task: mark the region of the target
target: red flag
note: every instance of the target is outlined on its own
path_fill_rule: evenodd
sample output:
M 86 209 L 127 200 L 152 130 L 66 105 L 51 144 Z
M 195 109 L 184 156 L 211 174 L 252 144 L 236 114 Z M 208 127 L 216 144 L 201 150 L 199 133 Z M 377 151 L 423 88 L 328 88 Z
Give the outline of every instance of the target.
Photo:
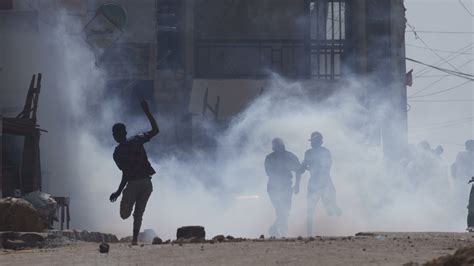
M 413 85 L 413 78 L 412 74 L 413 70 L 412 68 L 406 75 L 406 85 L 410 87 Z

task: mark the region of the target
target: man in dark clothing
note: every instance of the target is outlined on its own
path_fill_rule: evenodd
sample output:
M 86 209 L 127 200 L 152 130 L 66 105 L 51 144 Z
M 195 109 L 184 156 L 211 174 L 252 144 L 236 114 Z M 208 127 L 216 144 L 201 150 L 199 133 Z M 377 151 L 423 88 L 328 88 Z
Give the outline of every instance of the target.
M 465 143 L 465 151 L 459 152 L 456 157 L 455 161 L 451 167 L 451 173 L 455 181 L 459 181 L 463 184 L 468 177 L 473 177 L 469 183 L 474 182 L 474 140 L 467 140 Z M 468 215 L 467 219 L 468 231 L 474 232 L 474 186 L 472 186 L 469 198 L 468 207 Z
M 122 179 L 117 191 L 111 194 L 110 201 L 114 203 L 123 191 L 120 207 L 120 215 L 122 219 L 127 219 L 131 214 L 134 204 L 135 208 L 133 215 L 134 219 L 132 245 L 136 245 L 142 221 L 143 214 L 148 200 L 153 189 L 151 181 L 151 177 L 155 172 L 150 163 L 143 145 L 160 132 L 156 121 L 150 111 L 146 101 L 142 101 L 141 104 L 143 110 L 150 122 L 151 126 L 151 130 L 142 134 L 127 139 L 126 125 L 119 123 L 115 124 L 112 129 L 114 138 L 119 144 L 115 149 L 113 157 L 118 167 L 122 172 Z
M 322 146 L 323 138 L 319 132 L 313 132 L 310 139 L 312 148 L 306 151 L 299 175 L 296 180 L 295 189 L 295 193 L 299 193 L 300 177 L 306 170 L 309 170 L 311 174 L 308 184 L 307 201 L 307 231 L 309 236 L 312 236 L 313 230 L 312 231 L 314 213 L 318 202 L 321 199 L 329 215 L 341 215 L 341 211 L 336 203 L 336 192 L 330 175 L 330 171 L 332 166 L 332 159 L 330 151 Z
M 292 200 L 292 171 L 296 173 L 300 168 L 300 164 L 298 158 L 292 153 L 286 150 L 283 141 L 276 137 L 272 142 L 272 146 L 273 152 L 266 157 L 265 162 L 265 170 L 268 177 L 267 191 L 269 195 L 271 202 L 275 209 L 276 215 L 276 220 L 269 230 L 270 236 L 279 237 L 286 237 L 288 232 L 288 219 L 290 212 Z

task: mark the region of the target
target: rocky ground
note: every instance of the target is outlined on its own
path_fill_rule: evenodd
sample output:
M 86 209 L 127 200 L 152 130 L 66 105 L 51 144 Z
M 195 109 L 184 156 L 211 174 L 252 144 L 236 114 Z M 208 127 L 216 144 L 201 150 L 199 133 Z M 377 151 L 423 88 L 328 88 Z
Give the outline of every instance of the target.
M 418 265 L 446 255 L 454 254 L 458 249 L 474 245 L 474 234 L 466 233 L 362 233 L 355 236 L 343 237 L 323 237 L 273 240 L 268 239 L 242 240 L 235 239 L 202 243 L 172 243 L 160 245 L 147 244 L 136 246 L 130 246 L 124 243 L 110 244 L 110 251 L 107 255 L 99 253 L 99 244 L 76 241 L 72 241 L 60 247 L 50 247 L 38 249 L 12 250 L 0 250 L 0 265 L 131 265 L 405 265 Z M 462 250 L 458 252 L 470 257 L 470 251 Z

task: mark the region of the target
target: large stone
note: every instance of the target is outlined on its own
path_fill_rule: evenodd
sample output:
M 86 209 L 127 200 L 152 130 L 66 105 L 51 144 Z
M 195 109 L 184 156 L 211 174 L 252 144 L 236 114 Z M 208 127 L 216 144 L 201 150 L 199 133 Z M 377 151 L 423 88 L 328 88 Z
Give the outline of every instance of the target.
M 152 242 L 153 245 L 161 245 L 163 243 L 162 239 L 158 237 L 154 237 L 153 241 Z
M 49 236 L 47 234 L 39 233 L 29 233 L 7 232 L 3 232 L 5 233 L 0 233 L 0 237 L 1 247 L 5 249 L 12 249 L 16 250 L 29 248 L 33 248 L 42 247 L 46 245 L 46 240 Z
M 8 231 L 31 232 L 40 232 L 46 229 L 48 225 L 40 216 L 32 204 L 27 201 L 23 199 L 17 198 L 8 197 L 0 200 L 0 231 Z
M 177 239 L 190 239 L 194 238 L 199 239 L 205 239 L 205 231 L 204 227 L 200 226 L 185 226 L 177 229 Z
M 108 253 L 110 248 L 109 244 L 105 243 L 101 243 L 99 246 L 99 252 L 102 253 Z

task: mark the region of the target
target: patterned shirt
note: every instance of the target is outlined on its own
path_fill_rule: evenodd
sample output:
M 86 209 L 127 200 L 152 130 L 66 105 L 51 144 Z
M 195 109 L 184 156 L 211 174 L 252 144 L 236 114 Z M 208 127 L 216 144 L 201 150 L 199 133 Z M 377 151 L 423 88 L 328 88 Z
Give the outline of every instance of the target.
M 146 178 L 151 178 L 151 174 L 152 175 L 156 173 L 152 167 L 149 161 L 145 150 L 143 144 L 149 141 L 150 137 L 147 132 L 142 134 L 137 135 L 121 143 L 116 147 L 114 152 L 113 157 L 119 169 L 123 171 L 123 176 L 128 180 L 136 180 Z
M 312 148 L 306 151 L 302 165 L 303 169 L 310 171 L 311 175 L 309 182 L 309 185 L 325 186 L 331 182 L 330 172 L 332 164 L 332 159 L 330 151 L 324 147 L 320 147 L 316 148 Z

